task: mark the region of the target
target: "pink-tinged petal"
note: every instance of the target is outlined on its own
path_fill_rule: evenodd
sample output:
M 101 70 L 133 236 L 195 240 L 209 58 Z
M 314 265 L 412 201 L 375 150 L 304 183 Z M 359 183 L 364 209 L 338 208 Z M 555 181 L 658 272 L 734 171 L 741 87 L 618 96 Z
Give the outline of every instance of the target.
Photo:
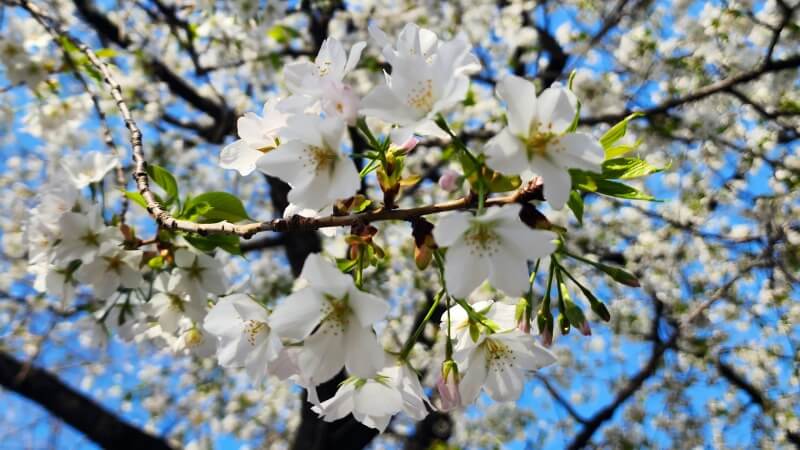
M 513 135 L 520 136 L 526 139 L 529 135 L 531 125 L 536 115 L 537 100 L 535 87 L 532 83 L 525 79 L 514 75 L 508 75 L 501 79 L 497 86 L 497 94 L 500 99 L 506 103 L 507 111 L 508 127 Z

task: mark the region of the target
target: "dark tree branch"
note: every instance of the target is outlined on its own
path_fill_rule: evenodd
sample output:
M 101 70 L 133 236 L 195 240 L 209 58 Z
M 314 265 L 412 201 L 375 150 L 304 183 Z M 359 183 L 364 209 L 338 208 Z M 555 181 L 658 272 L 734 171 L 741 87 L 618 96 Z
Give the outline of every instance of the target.
M 101 447 L 113 449 L 131 450 L 150 449 L 171 449 L 167 442 L 127 423 L 92 400 L 65 384 L 57 378 L 44 370 L 34 367 L 26 367 L 10 355 L 0 352 L 0 385 L 25 397 L 45 408 L 52 414 L 82 433 Z

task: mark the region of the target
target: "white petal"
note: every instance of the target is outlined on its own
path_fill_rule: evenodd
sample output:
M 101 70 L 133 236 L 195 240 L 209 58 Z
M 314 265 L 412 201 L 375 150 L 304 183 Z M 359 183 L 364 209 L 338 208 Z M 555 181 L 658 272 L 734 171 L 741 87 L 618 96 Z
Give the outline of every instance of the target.
M 504 402 L 505 401 L 514 401 L 518 400 L 521 394 L 524 383 L 523 373 L 519 370 L 505 364 L 501 366 L 489 368 L 486 380 L 484 387 L 489 396 L 496 401 Z
M 559 85 L 544 90 L 540 96 L 537 103 L 537 111 L 540 131 L 556 133 L 558 134 L 566 131 L 574 119 L 576 112 L 577 104 L 577 100 L 572 92 Z
M 374 295 L 358 290 L 355 287 L 350 290 L 349 301 L 350 306 L 362 327 L 367 327 L 384 318 L 388 312 L 389 306 L 386 301 Z
M 461 238 L 464 233 L 469 227 L 472 214 L 468 212 L 458 211 L 444 214 L 440 217 L 432 232 L 434 239 L 439 246 L 448 247 L 452 245 Z
M 467 365 L 459 364 L 460 372 L 462 378 L 459 384 L 459 393 L 462 400 L 462 404 L 466 406 L 472 403 L 476 400 L 481 388 L 487 378 L 487 373 L 485 349 L 482 346 L 475 349 L 468 361 Z
M 344 335 L 327 321 L 323 321 L 318 330 L 304 341 L 303 349 L 298 356 L 298 365 L 305 378 L 315 385 L 325 382 L 337 374 L 343 367 L 348 349 L 345 343 Z
M 504 174 L 515 175 L 520 173 L 527 168 L 528 162 L 524 145 L 507 127 L 487 142 L 484 151 L 487 156 L 486 162 L 489 167 Z
M 327 293 L 337 298 L 342 298 L 349 290 L 353 283 L 351 278 L 343 273 L 323 256 L 317 253 L 312 253 L 305 260 L 300 276 L 307 281 L 319 291 Z
M 340 158 L 336 161 L 330 183 L 328 196 L 332 204 L 334 200 L 344 199 L 350 197 L 357 193 L 360 187 L 360 177 L 354 162 L 349 157 L 340 156 Z
M 523 295 L 528 291 L 529 285 L 529 275 L 526 260 L 501 250 L 492 256 L 489 273 L 489 279 L 492 286 L 502 291 L 507 295 L 513 297 L 519 297 Z
M 535 260 L 546 256 L 550 254 L 554 251 L 556 246 L 554 242 L 558 235 L 550 231 L 531 229 L 520 221 L 497 224 L 495 231 L 501 236 L 504 246 L 514 254 L 521 258 L 529 260 Z
M 268 315 L 266 309 L 261 305 L 245 294 L 234 294 L 224 298 L 229 301 L 230 301 L 236 312 L 243 320 L 255 320 L 261 322 L 268 322 Z
M 487 277 L 489 272 L 488 261 L 486 258 L 479 258 L 472 254 L 469 247 L 461 241 L 449 247 L 446 255 L 445 268 L 445 279 L 448 291 L 452 295 L 457 298 L 467 298 Z
M 507 75 L 501 79 L 497 86 L 497 96 L 506 103 L 508 111 L 507 117 L 508 121 L 508 127 L 513 134 L 527 138 L 530 131 L 531 124 L 536 114 L 536 108 L 537 102 L 535 86 L 526 79 L 513 75 Z
M 354 401 L 355 387 L 353 383 L 349 383 L 341 386 L 333 397 L 325 401 L 320 406 L 316 406 L 312 409 L 318 413 L 324 415 L 324 421 L 331 422 L 343 418 L 352 412 L 354 408 Z
M 313 168 L 304 164 L 303 157 L 306 151 L 306 145 L 299 141 L 290 141 L 281 144 L 279 147 L 264 154 L 256 160 L 256 167 L 263 173 L 279 178 L 284 181 L 293 186 L 306 184 L 309 180 L 313 179 Z
M 220 154 L 219 164 L 221 168 L 237 170 L 243 176 L 248 175 L 254 171 L 256 167 L 256 161 L 264 154 L 254 148 L 244 140 L 237 140 L 237 141 L 224 147 Z
M 363 51 L 366 46 L 366 42 L 360 41 L 352 45 L 344 70 L 344 74 L 346 74 L 353 70 L 357 65 L 360 59 L 361 55 Z
M 565 205 L 569 196 L 571 189 L 571 178 L 569 173 L 565 170 L 555 165 L 546 159 L 536 157 L 531 163 L 531 170 L 542 177 L 544 185 L 544 198 L 554 209 L 559 210 Z
M 397 390 L 378 382 L 370 380 L 358 389 L 357 387 L 354 397 L 354 410 L 366 415 L 379 417 L 384 416 L 390 416 L 398 413 L 402 408 L 402 399 L 400 394 Z
M 345 331 L 345 339 L 346 353 L 345 366 L 349 374 L 362 378 L 366 378 L 373 377 L 385 364 L 385 356 L 384 352 L 371 328 L 363 328 L 351 323 Z
M 556 145 L 559 150 L 552 152 L 554 159 L 558 162 L 560 166 L 567 168 L 575 168 L 599 173 L 602 169 L 602 164 L 605 158 L 605 154 L 601 146 L 598 141 L 589 135 L 584 133 L 571 133 L 561 137 Z
M 306 338 L 323 318 L 323 308 L 325 300 L 312 288 L 305 288 L 292 294 L 274 309 L 269 318 L 269 325 L 276 333 L 284 338 L 298 340 Z
M 378 118 L 390 123 L 406 124 L 415 122 L 418 118 L 418 114 L 401 101 L 387 85 L 381 85 L 376 87 L 366 95 L 362 101 L 362 105 L 360 113 L 365 116 Z

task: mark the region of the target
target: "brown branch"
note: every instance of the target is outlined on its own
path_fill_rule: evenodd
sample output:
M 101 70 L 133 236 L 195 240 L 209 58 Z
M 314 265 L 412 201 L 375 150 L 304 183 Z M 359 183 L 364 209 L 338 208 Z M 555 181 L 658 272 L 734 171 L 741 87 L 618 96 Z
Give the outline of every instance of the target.
M 134 427 L 44 370 L 34 367 L 26 369 L 24 365 L 8 354 L 0 352 L 0 385 L 33 401 L 45 408 L 52 414 L 82 433 L 101 447 L 117 449 L 171 449 L 166 441 L 151 435 L 138 428 Z

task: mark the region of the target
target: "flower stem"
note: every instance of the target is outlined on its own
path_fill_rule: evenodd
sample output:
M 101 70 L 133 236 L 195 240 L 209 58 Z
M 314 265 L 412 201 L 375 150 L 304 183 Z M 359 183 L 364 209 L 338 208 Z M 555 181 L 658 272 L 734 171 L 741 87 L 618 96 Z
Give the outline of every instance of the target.
M 435 296 L 432 304 L 427 313 L 414 332 L 405 343 L 399 357 L 400 360 L 406 360 L 415 343 L 421 335 L 427 323 L 433 315 L 445 293 L 444 289 L 441 289 Z

